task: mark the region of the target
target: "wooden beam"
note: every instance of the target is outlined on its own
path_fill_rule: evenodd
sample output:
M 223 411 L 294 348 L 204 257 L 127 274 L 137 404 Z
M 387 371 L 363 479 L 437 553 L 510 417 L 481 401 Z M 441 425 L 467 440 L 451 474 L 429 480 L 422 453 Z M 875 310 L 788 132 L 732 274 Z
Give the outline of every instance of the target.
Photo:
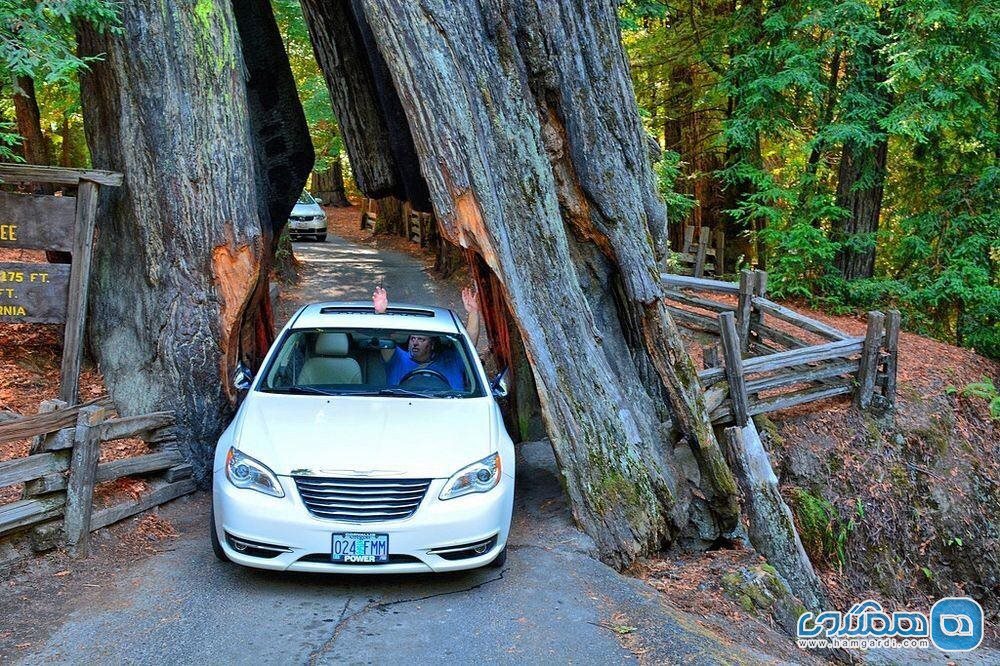
M 737 330 L 740 340 L 741 352 L 745 353 L 749 350 L 750 326 L 750 317 L 753 303 L 754 275 L 750 270 L 744 270 L 740 272 L 738 304 L 735 310 L 736 314 Z
M 83 349 L 83 340 L 92 253 L 99 186 L 89 181 L 82 181 L 79 186 L 77 199 L 75 236 L 72 254 L 72 262 L 69 286 L 69 298 L 66 315 L 59 397 L 70 405 L 78 403 L 79 375 Z
M 36 182 L 75 185 L 84 181 L 88 181 L 102 185 L 115 186 L 122 186 L 124 176 L 120 173 L 102 170 L 82 169 L 22 164 L 0 163 L 0 181 L 7 182 Z
M 693 306 L 716 313 L 730 311 L 734 311 L 734 306 L 728 304 L 690 296 L 679 291 L 673 290 L 665 290 L 665 297 L 670 300 L 687 305 Z
M 748 410 L 750 415 L 754 415 L 782 410 L 798 405 L 821 400 L 842 395 L 850 394 L 854 389 L 853 380 L 846 380 L 840 384 L 785 394 L 764 400 L 752 401 Z
M 95 405 L 110 408 L 113 404 L 107 395 L 82 404 L 13 420 L 0 424 L 0 444 L 46 434 L 71 426 L 76 422 L 78 413 L 82 408 Z M 43 450 L 53 450 L 47 444 Z
M 175 414 L 172 410 L 110 420 L 101 424 L 99 438 L 103 441 L 130 438 L 142 438 L 142 435 L 147 434 L 154 430 L 174 425 L 175 421 Z
M 696 314 L 686 310 L 668 305 L 666 308 L 673 318 L 679 322 L 684 322 L 679 324 L 687 328 L 693 328 L 711 333 L 718 333 L 718 321 L 704 315 Z
M 729 395 L 736 424 L 741 427 L 746 425 L 749 417 L 747 391 L 744 374 L 744 370 L 740 348 L 740 343 L 735 324 L 735 314 L 726 312 L 719 315 L 719 321 L 726 376 L 729 386 Z
M 896 400 L 897 373 L 898 361 L 898 350 L 901 318 L 899 310 L 890 310 L 887 314 L 885 325 L 886 333 L 884 343 L 884 347 L 887 354 L 886 363 L 886 379 L 884 389 L 884 396 L 887 409 L 894 409 Z
M 99 426 L 105 416 L 105 411 L 101 408 L 92 406 L 81 409 L 77 419 L 76 432 L 68 480 L 64 529 L 66 536 L 68 549 L 72 557 L 86 557 L 88 553 L 95 479 L 100 451 Z
M 837 377 L 847 374 L 854 375 L 859 367 L 859 360 L 849 360 L 821 364 L 817 366 L 807 366 L 803 368 L 795 368 L 769 376 L 747 381 L 747 390 L 750 395 L 765 391 Z
M 193 492 L 196 488 L 195 482 L 189 478 L 172 483 L 166 483 L 155 486 L 153 490 L 136 501 L 128 500 L 117 505 L 94 512 L 89 529 L 95 530 L 112 524 L 134 515 L 165 503 L 180 496 Z
M 7 504 L 0 505 L 0 535 L 30 525 L 45 521 L 58 516 L 62 514 L 65 501 L 65 495 L 59 494 L 36 498 L 26 499 Z
M 850 338 L 851 336 L 835 328 L 789 309 L 765 298 L 755 297 L 753 301 L 753 306 L 765 313 L 821 336 L 833 340 L 841 340 Z
M 877 311 L 869 311 L 867 329 L 862 350 L 860 366 L 858 374 L 858 389 L 855 398 L 855 405 L 860 409 L 867 410 L 871 405 L 874 394 L 875 382 L 878 368 L 879 352 L 882 345 L 885 315 Z
M 65 471 L 68 465 L 64 458 L 56 454 L 50 453 L 44 453 L 0 462 L 0 487 L 5 487 L 13 484 L 26 482 L 48 474 Z
M 666 273 L 661 273 L 661 280 L 664 286 L 731 294 L 737 295 L 739 291 L 738 284 L 717 280 L 705 279 Z

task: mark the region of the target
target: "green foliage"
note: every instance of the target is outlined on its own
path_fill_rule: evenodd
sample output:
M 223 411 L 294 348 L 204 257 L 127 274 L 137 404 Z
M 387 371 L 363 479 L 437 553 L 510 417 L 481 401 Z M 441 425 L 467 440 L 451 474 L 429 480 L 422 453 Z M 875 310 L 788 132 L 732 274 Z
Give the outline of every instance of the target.
M 963 397 L 969 397 L 979 399 L 984 401 L 988 404 L 991 417 L 996 420 L 1000 420 L 1000 393 L 991 379 L 983 377 L 981 381 L 969 384 L 959 391 L 953 386 L 949 386 L 948 393 L 958 392 Z
M 676 186 L 677 181 L 682 176 L 679 152 L 667 150 L 663 152 L 661 159 L 654 167 L 658 180 L 659 192 L 666 206 L 668 220 L 685 219 L 692 209 L 698 205 L 698 201 L 691 196 L 677 191 Z
M 837 510 L 827 499 L 812 494 L 801 488 L 794 488 L 792 492 L 792 500 L 801 538 L 804 546 L 814 561 L 836 562 L 841 568 L 846 562 L 846 545 L 849 537 L 856 527 L 854 516 L 844 524 Z M 855 509 L 856 518 L 861 519 L 864 514 L 863 504 L 858 499 Z
M 87 159 L 83 150 L 82 121 L 79 110 L 78 72 L 100 57 L 82 58 L 76 55 L 76 43 L 73 25 L 77 22 L 88 22 L 97 30 L 120 31 L 119 2 L 110 0 L 0 0 L 0 80 L 16 85 L 17 77 L 28 77 L 34 80 L 38 96 L 49 104 L 39 104 L 43 115 L 43 128 L 53 132 L 59 127 L 59 143 L 72 133 L 76 134 L 78 151 L 66 150 L 66 156 L 78 164 Z M 21 143 L 13 123 L 0 122 L 0 160 L 20 160 L 14 149 Z M 10 117 L 12 102 L 8 96 L 0 106 L 0 115 Z
M 272 6 L 284 43 L 305 115 L 316 157 L 314 171 L 326 171 L 334 160 L 340 159 L 343 146 L 338 123 L 333 111 L 325 79 L 316 62 L 306 23 L 299 0 L 272 0 Z
M 900 308 L 905 327 L 1000 358 L 1000 31 L 1000 14 L 991 0 L 765 0 L 755 3 L 669 4 L 652 0 L 630 0 L 621 5 L 620 16 L 638 100 L 648 129 L 679 156 L 667 192 L 690 197 L 694 183 L 708 181 L 697 198 L 703 215 L 720 208 L 729 238 L 734 227 L 757 241 L 757 263 L 767 265 L 771 293 L 851 308 Z M 878 233 L 852 231 L 847 195 L 882 189 Z M 875 275 L 846 281 L 836 263 L 841 252 L 876 248 Z M 849 146 L 858 176 L 845 181 L 840 167 Z M 681 222 L 695 207 L 676 208 L 672 221 Z M 882 168 L 874 156 L 886 143 L 888 159 Z

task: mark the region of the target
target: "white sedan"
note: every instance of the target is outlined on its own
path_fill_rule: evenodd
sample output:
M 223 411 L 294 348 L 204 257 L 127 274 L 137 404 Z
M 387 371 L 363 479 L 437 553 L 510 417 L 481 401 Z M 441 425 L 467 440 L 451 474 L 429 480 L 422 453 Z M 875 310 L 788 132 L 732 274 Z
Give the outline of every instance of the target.
M 323 303 L 304 306 L 287 324 L 268 353 L 256 378 L 243 377 L 248 393 L 232 423 L 220 437 L 215 454 L 211 537 L 216 556 L 245 566 L 278 570 L 350 573 L 441 572 L 504 564 L 514 496 L 514 450 L 494 397 L 506 394 L 502 376 L 489 383 L 464 327 L 450 310 L 397 304 L 378 315 L 371 303 Z
M 288 232 L 292 241 L 310 238 L 317 241 L 325 241 L 327 237 L 327 220 L 325 212 L 321 207 L 322 200 L 313 198 L 307 191 L 303 191 L 293 208 L 288 221 Z

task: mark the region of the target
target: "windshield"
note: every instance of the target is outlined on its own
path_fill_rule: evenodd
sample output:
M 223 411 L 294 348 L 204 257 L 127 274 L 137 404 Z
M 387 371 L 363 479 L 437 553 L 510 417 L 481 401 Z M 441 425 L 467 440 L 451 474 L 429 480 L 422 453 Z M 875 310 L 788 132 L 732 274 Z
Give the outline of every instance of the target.
M 298 199 L 297 203 L 302 204 L 313 204 L 316 202 L 311 195 L 307 191 L 303 191 Z
M 289 331 L 280 342 L 265 371 L 258 389 L 266 392 L 317 395 L 377 395 L 397 397 L 451 398 L 483 397 L 485 393 L 475 369 L 473 358 L 463 338 L 459 335 L 410 330 L 364 329 L 309 329 Z

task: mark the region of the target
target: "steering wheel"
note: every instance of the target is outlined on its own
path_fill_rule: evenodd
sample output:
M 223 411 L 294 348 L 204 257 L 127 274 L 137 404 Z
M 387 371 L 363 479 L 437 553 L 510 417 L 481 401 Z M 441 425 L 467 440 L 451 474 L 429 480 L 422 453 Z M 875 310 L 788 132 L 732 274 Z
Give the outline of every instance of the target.
M 441 382 L 449 388 L 451 387 L 450 383 L 446 377 L 441 373 L 435 370 L 427 368 L 417 368 L 405 374 L 400 380 L 399 384 L 402 385 L 410 380 L 421 376 L 425 376 Z

